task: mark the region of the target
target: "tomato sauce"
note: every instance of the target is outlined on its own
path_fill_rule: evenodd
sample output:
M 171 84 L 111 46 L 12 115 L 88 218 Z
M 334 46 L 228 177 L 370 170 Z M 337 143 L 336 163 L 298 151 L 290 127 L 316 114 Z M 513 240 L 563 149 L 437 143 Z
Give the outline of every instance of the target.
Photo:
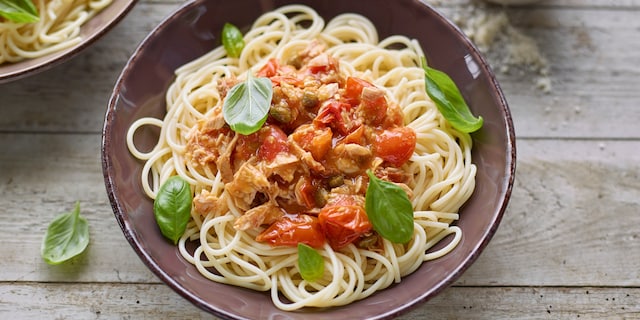
M 238 220 L 252 220 L 250 224 L 263 230 L 256 239 L 277 246 L 290 246 L 302 243 L 319 248 L 326 242 L 337 250 L 351 243 L 367 247 L 380 242 L 371 240 L 375 235 L 364 209 L 364 197 L 368 180 L 365 172 L 370 169 L 379 177 L 400 184 L 406 183 L 409 176 L 400 169 L 409 160 L 415 149 L 416 135 L 412 129 L 403 125 L 403 115 L 401 109 L 387 98 L 384 90 L 364 79 L 341 74 L 338 61 L 317 48 L 309 48 L 287 62 L 271 59 L 258 71 L 257 76 L 269 78 L 273 85 L 272 103 L 266 123 L 260 130 L 248 136 L 238 135 L 233 141 L 229 136 L 225 146 L 234 148 L 229 154 L 228 164 L 216 161 L 199 165 L 231 166 L 231 171 L 237 173 L 241 166 L 250 165 L 263 175 L 270 183 L 269 187 L 253 185 L 250 180 L 243 179 L 245 185 L 239 185 L 236 176 L 226 178 L 230 195 L 239 207 L 249 210 Z M 281 216 L 274 221 L 265 221 L 252 209 L 267 203 L 277 203 Z M 198 147 L 194 142 L 190 151 L 196 155 Z M 229 132 L 224 126 L 219 132 Z M 197 134 L 191 141 L 199 141 Z

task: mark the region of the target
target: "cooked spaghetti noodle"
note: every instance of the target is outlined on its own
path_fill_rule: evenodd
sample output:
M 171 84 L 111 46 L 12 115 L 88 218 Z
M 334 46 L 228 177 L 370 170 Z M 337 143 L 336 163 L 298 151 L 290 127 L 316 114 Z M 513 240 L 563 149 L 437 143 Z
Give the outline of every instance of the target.
M 26 59 L 36 58 L 74 46 L 81 41 L 80 27 L 97 13 L 110 4 L 113 0 L 35 0 L 34 3 L 37 8 L 40 20 L 33 23 L 18 23 L 0 19 L 0 64 L 20 61 Z
M 344 305 L 366 297 L 395 283 L 414 271 L 424 262 L 435 259 L 453 250 L 462 237 L 462 230 L 451 223 L 458 219 L 458 211 L 474 191 L 476 168 L 471 161 L 471 137 L 455 130 L 448 124 L 425 92 L 424 72 L 420 66 L 420 58 L 424 55 L 418 42 L 402 36 L 392 36 L 380 41 L 375 27 L 365 17 L 354 14 L 343 14 L 326 23 L 316 12 L 305 6 L 293 5 L 279 8 L 258 18 L 244 37 L 246 44 L 239 58 L 228 58 L 223 47 L 219 47 L 176 70 L 176 77 L 166 95 L 166 115 L 164 119 L 142 118 L 133 123 L 128 132 L 127 143 L 132 155 L 144 161 L 141 180 L 144 191 L 153 200 L 164 180 L 177 174 L 191 184 L 195 197 L 192 219 L 178 245 L 182 256 L 208 278 L 214 281 L 262 291 L 270 291 L 273 302 L 281 310 L 294 310 L 305 307 L 324 307 Z M 337 248 L 326 242 L 318 249 L 325 263 L 324 277 L 310 283 L 301 278 L 297 264 L 297 249 L 293 246 L 276 246 L 256 239 L 266 228 L 238 228 L 238 222 L 249 211 L 230 195 L 232 189 L 219 165 L 202 166 L 193 160 L 194 135 L 218 121 L 226 89 L 224 83 L 245 77 L 247 72 L 256 74 L 272 61 L 291 61 L 316 44 L 321 46 L 326 54 L 338 61 L 340 75 L 363 79 L 382 89 L 390 106 L 395 105 L 401 109 L 400 126 L 407 126 L 415 132 L 416 142 L 409 159 L 399 167 L 408 177 L 402 183 L 410 197 L 414 210 L 414 231 L 412 239 L 406 244 L 396 244 L 381 238 L 373 248 L 353 242 Z M 161 128 L 158 144 L 149 152 L 139 151 L 134 144 L 134 134 L 138 128 L 149 125 Z M 436 251 L 433 247 L 447 236 L 451 236 Z M 195 252 L 188 251 L 187 243 L 196 243 Z M 375 160 L 366 163 L 371 167 L 381 163 Z M 218 200 L 203 205 L 207 198 Z

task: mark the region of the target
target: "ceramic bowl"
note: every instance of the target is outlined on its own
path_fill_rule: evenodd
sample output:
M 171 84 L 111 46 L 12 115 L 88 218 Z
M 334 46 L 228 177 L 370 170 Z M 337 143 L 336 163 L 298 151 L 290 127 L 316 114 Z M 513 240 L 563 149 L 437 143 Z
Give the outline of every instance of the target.
M 221 318 L 234 319 L 382 319 L 394 317 L 429 299 L 450 285 L 476 260 L 496 231 L 507 206 L 513 184 L 515 168 L 515 139 L 511 116 L 507 103 L 492 71 L 480 53 L 458 28 L 436 10 L 421 1 L 411 0 L 352 0 L 348 1 L 310 0 L 294 1 L 312 7 L 327 20 L 340 13 L 353 12 L 366 16 L 376 25 L 381 39 L 392 34 L 401 34 L 420 40 L 430 65 L 449 74 L 456 82 L 474 114 L 481 115 L 485 121 L 482 129 L 473 134 L 473 160 L 477 167 L 477 185 L 474 193 L 460 212 L 460 219 L 456 224 L 462 229 L 463 238 L 455 250 L 443 257 L 423 264 L 419 269 L 398 283 L 367 298 L 345 306 L 325 309 L 305 309 L 294 312 L 281 311 L 273 305 L 268 292 L 259 292 L 213 282 L 202 277 L 198 271 L 181 257 L 176 246 L 165 240 L 159 231 L 153 216 L 152 203 L 143 192 L 139 180 L 142 163 L 131 156 L 126 146 L 127 129 L 137 118 L 148 116 L 162 118 L 165 112 L 165 91 L 174 78 L 174 69 L 220 45 L 219 35 L 223 24 L 229 20 L 241 27 L 247 27 L 263 12 L 292 2 L 284 0 L 194 0 L 186 3 L 155 28 L 134 52 L 117 81 L 105 117 L 102 145 L 103 169 L 106 187 L 116 219 L 128 241 L 144 263 L 163 281 L 180 295 L 197 306 Z M 149 131 L 137 134 L 137 145 L 152 147 L 157 140 L 157 132 Z
M 125 17 L 138 0 L 113 0 L 112 3 L 82 25 L 80 32 L 81 41 L 74 46 L 39 57 L 20 61 L 13 63 L 6 63 L 0 64 L 0 84 L 20 79 L 49 69 L 71 59 L 88 47 L 114 27 L 120 21 Z

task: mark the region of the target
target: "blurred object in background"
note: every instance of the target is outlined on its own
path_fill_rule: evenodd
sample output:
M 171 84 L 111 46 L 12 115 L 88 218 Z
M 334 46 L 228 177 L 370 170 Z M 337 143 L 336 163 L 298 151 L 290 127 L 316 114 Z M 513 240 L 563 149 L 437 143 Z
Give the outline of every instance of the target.
M 540 1 L 538 0 L 485 0 L 485 1 L 498 4 L 509 5 L 521 5 L 534 3 Z
M 534 87 L 548 94 L 552 89 L 549 64 L 545 55 L 540 49 L 537 42 L 538 40 L 524 30 L 512 24 L 506 8 L 489 5 L 482 2 L 462 7 L 450 17 L 474 43 L 485 56 L 493 69 L 501 73 L 531 79 Z M 485 2 L 504 3 L 516 3 L 521 4 L 534 2 L 536 0 L 485 0 Z

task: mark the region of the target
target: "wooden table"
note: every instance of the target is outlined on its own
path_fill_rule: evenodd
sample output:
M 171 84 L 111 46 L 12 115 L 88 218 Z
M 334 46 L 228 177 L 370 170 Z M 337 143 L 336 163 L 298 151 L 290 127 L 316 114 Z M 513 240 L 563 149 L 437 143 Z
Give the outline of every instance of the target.
M 513 112 L 517 137 L 518 159 L 516 180 L 511 201 L 498 232 L 474 265 L 450 288 L 400 318 L 405 319 L 604 319 L 640 319 L 640 0 L 547 0 L 528 7 L 490 8 L 469 0 L 430 1 L 446 15 L 455 18 L 489 9 L 507 13 L 512 28 L 534 40 L 546 62 L 548 74 L 522 65 L 505 68 L 504 61 L 491 61 Z M 180 4 L 180 0 L 141 0 L 127 17 L 106 36 L 74 60 L 40 74 L 0 86 L 0 319 L 208 319 L 212 317 L 180 297 L 148 270 L 127 243 L 114 218 L 105 192 L 100 159 L 100 145 L 103 116 L 114 83 L 130 54 L 149 31 Z M 90 224 L 91 243 L 85 254 L 65 265 L 49 266 L 40 257 L 40 244 L 49 221 L 59 213 L 71 210 L 77 200 Z M 498 55 L 506 47 L 496 46 L 487 51 L 487 56 Z M 538 85 L 549 79 L 551 86 L 544 90 Z

